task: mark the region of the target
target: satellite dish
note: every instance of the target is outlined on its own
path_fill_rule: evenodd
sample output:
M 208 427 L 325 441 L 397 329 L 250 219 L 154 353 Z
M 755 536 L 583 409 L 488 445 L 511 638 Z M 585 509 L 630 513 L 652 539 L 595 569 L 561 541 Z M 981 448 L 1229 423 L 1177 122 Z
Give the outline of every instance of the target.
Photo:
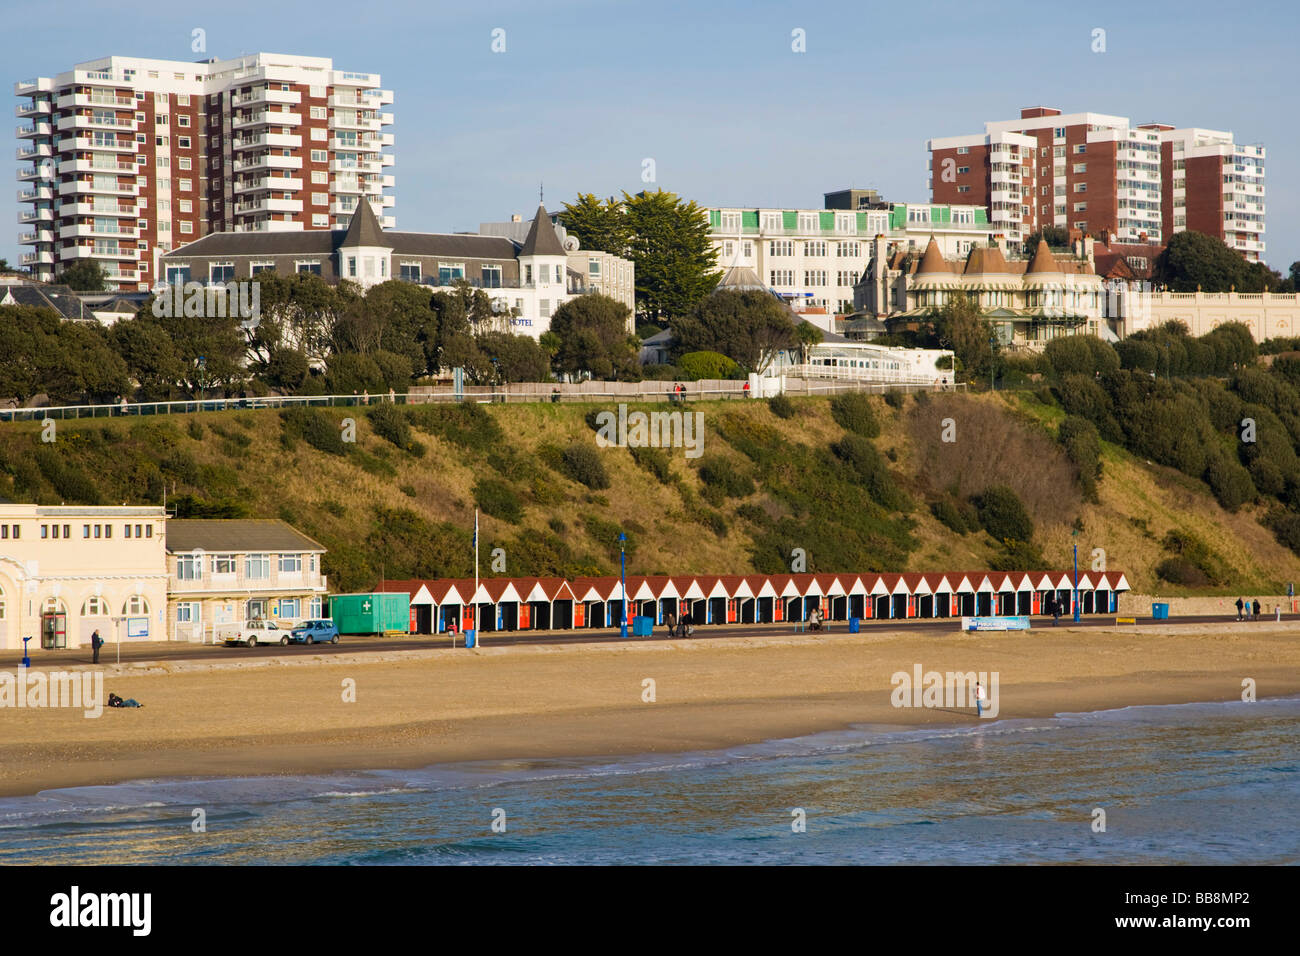
M 563 241 L 563 247 L 566 252 L 574 252 L 578 251 L 580 245 L 578 239 L 574 236 L 568 234 Z

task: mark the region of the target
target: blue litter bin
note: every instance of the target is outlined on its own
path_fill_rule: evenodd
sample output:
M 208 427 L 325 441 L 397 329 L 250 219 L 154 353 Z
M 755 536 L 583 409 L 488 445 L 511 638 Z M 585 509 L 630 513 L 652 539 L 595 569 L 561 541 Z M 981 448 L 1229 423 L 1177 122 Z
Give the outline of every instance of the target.
M 860 629 L 861 619 L 857 617 L 852 617 L 849 621 L 849 633 L 859 633 Z
M 653 622 L 653 618 L 649 616 L 634 616 L 632 619 L 632 632 L 634 636 L 643 636 L 647 637 L 652 636 Z
M 476 645 L 476 629 L 467 629 L 463 632 L 465 641 L 465 648 L 474 648 Z
M 1169 619 L 1169 605 L 1166 603 L 1153 603 L 1153 618 L 1159 620 Z

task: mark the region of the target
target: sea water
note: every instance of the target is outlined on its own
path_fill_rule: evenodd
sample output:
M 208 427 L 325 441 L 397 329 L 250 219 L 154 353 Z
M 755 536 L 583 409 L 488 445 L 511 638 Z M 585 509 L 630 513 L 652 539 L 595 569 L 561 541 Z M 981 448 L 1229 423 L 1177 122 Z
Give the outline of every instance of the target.
M 324 775 L 145 781 L 47 791 L 33 797 L 0 798 L 0 863 L 329 864 L 820 864 L 1136 863 L 1153 864 L 1300 864 L 1300 698 L 1243 703 L 1168 705 L 924 728 L 866 726 L 715 751 L 616 758 L 497 761 L 438 765 L 418 770 L 362 771 Z

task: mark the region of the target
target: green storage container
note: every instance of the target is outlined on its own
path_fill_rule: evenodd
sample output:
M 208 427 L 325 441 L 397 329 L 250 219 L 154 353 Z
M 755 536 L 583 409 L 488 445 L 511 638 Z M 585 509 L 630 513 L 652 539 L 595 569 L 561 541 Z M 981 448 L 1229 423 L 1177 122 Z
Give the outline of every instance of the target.
M 329 614 L 341 634 L 352 635 L 377 634 L 394 631 L 408 634 L 410 627 L 410 594 L 380 592 L 361 594 L 339 594 L 329 596 Z

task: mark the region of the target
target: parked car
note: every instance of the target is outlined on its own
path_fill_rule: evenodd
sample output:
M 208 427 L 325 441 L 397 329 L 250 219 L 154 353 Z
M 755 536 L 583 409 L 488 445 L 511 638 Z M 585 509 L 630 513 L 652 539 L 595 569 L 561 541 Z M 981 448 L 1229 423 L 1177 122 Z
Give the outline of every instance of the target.
M 224 642 L 228 645 L 243 644 L 252 648 L 258 644 L 270 644 L 274 643 L 287 644 L 289 640 L 287 631 L 275 622 L 261 619 L 254 619 L 245 622 L 243 626 L 226 637 Z
M 317 643 L 337 643 L 339 639 L 339 631 L 333 621 L 324 619 L 303 621 L 292 629 L 287 638 L 280 642 L 286 644 L 290 642 L 310 644 Z

